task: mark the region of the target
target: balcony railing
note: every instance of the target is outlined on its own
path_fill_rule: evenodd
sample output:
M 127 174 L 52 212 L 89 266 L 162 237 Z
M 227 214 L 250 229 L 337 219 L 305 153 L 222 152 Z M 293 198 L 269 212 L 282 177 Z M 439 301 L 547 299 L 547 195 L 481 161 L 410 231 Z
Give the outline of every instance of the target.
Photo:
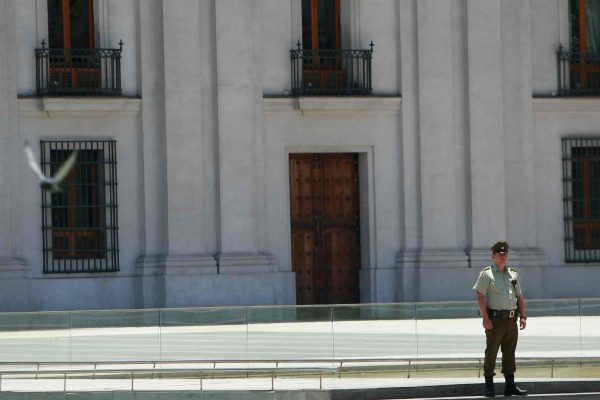
M 558 96 L 600 96 L 600 53 L 584 52 L 574 52 L 564 51 L 561 44 L 557 52 L 558 84 Z
M 35 49 L 36 57 L 36 88 L 38 96 L 121 96 L 121 57 L 123 42 L 119 42 L 119 49 L 100 49 L 96 48 L 82 49 L 46 48 L 46 43 L 42 40 L 42 48 Z
M 322 95 L 345 96 L 364 96 L 372 94 L 371 63 L 374 43 L 370 42 L 370 50 L 344 49 L 319 49 L 313 50 L 301 48 L 301 42 L 297 42 L 297 49 L 291 51 L 292 96 L 317 96 Z

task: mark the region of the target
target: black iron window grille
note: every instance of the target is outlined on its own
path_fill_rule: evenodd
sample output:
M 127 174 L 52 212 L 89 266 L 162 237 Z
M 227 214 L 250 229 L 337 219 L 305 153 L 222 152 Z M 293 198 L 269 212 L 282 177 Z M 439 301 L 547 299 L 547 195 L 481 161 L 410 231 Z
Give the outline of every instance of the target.
M 101 272 L 119 271 L 118 225 L 117 181 L 116 166 L 116 140 L 96 140 L 94 141 L 41 141 L 41 162 L 43 172 L 47 175 L 53 175 L 74 150 L 78 150 L 78 157 L 75 165 L 63 183 L 61 192 L 53 193 L 42 190 L 42 198 L 43 268 L 45 273 Z
M 46 43 L 42 40 L 42 48 L 35 49 L 36 57 L 36 87 L 38 96 L 120 96 L 122 92 L 121 85 L 121 57 L 123 42 L 119 42 L 119 49 L 73 48 L 46 48 Z
M 565 51 L 560 44 L 557 54 L 558 84 L 558 96 L 596 96 L 600 95 L 600 53 L 588 52 L 573 52 Z
M 564 214 L 565 256 L 565 262 L 600 262 L 600 138 L 566 138 L 562 140 L 563 164 Z
M 292 96 L 317 96 L 322 95 L 345 96 L 363 96 L 372 95 L 372 87 L 371 64 L 374 43 L 370 42 L 370 50 L 344 49 L 303 49 L 301 44 L 298 40 L 297 49 L 291 50 Z

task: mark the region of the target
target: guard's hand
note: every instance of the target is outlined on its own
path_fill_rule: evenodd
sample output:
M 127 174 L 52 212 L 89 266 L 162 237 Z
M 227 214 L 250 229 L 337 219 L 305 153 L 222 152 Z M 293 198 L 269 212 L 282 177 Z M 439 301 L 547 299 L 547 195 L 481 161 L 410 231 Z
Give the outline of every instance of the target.
M 524 330 L 526 327 L 527 322 L 525 318 L 520 318 L 519 320 L 520 330 Z
M 493 326 L 492 322 L 490 318 L 483 318 L 483 320 L 482 324 L 485 330 L 490 330 L 494 327 Z

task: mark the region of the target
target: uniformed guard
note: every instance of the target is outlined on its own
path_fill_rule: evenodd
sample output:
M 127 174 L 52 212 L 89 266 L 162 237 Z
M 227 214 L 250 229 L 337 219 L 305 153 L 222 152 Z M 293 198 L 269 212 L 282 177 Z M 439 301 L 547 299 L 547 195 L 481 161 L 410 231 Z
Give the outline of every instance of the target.
M 486 345 L 484 366 L 485 392 L 485 397 L 495 397 L 493 378 L 498 348 L 502 349 L 502 372 L 505 378 L 504 396 L 527 395 L 526 391 L 517 387 L 514 381 L 514 374 L 516 370 L 515 359 L 515 354 L 518 338 L 517 318 L 521 330 L 526 328 L 525 303 L 518 274 L 516 270 L 507 266 L 508 259 L 509 245 L 506 241 L 499 241 L 491 247 L 493 263 L 482 270 L 473 288 L 477 293 L 477 299 L 486 335 Z

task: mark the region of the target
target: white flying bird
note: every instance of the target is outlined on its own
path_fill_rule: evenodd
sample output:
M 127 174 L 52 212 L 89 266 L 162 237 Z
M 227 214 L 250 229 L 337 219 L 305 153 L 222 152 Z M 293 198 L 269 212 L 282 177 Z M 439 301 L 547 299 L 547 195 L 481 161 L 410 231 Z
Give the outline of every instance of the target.
M 40 186 L 44 189 L 52 193 L 60 192 L 63 190 L 60 186 L 61 182 L 65 179 L 75 164 L 77 157 L 78 151 L 74 150 L 68 158 L 53 176 L 50 178 L 44 175 L 27 141 L 26 140 L 24 150 L 30 167 L 38 177 Z

